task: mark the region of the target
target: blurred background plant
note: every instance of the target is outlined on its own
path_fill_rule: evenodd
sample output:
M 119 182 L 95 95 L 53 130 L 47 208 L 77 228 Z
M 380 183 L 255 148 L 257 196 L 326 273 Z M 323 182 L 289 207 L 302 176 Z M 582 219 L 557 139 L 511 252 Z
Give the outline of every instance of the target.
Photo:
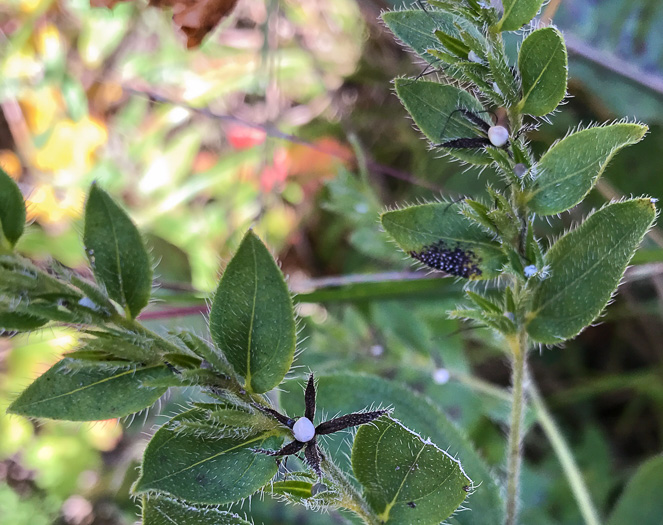
M 469 330 L 443 314 L 460 298 L 458 284 L 414 271 L 378 229 L 377 212 L 397 201 L 478 195 L 493 174 L 468 172 L 461 166 L 430 154 L 391 90 L 390 79 L 421 72 L 378 20 L 379 11 L 402 4 L 383 0 L 241 0 L 201 42 L 181 34 L 170 10 L 148 8 L 146 2 L 105 3 L 93 8 L 84 0 L 5 0 L 0 6 L 0 165 L 18 182 L 27 200 L 30 226 L 18 249 L 43 264 L 52 258 L 77 269 L 86 268 L 80 234 L 84 193 L 95 180 L 122 202 L 147 235 L 157 267 L 160 302 L 143 314 L 143 319 L 204 331 L 205 296 L 216 286 L 218 271 L 251 225 L 278 255 L 297 298 L 305 345 L 298 362 L 319 372 L 348 369 L 387 376 L 426 394 L 470 435 L 495 470 L 503 465 L 503 425 L 510 411 L 503 394 L 509 378 L 503 355 L 484 330 Z M 543 350 L 530 366 L 571 444 L 600 510 L 612 510 L 627 480 L 641 462 L 661 452 L 663 439 L 663 234 L 656 228 L 649 236 L 605 321 L 561 349 Z M 128 496 L 145 439 L 141 434 L 160 422 L 157 412 L 136 419 L 92 424 L 34 423 L 4 413 L 13 396 L 77 343 L 76 332 L 48 329 L 0 341 L 0 522 L 11 524 L 121 524 L 136 521 L 136 505 Z M 573 126 L 628 115 L 644 120 L 652 130 L 647 140 L 620 153 L 588 202 L 596 207 L 610 198 L 643 193 L 663 198 L 663 180 L 659 175 L 663 114 L 663 8 L 658 0 L 558 1 L 548 3 L 540 22 L 554 22 L 564 30 L 570 53 L 571 100 L 558 115 L 531 138 L 542 150 Z M 537 428 L 527 438 L 522 523 L 582 523 L 555 456 Z M 339 515 L 304 514 L 277 502 L 253 500 L 252 514 L 257 523 L 341 523 Z M 537 225 L 541 232 L 561 231 L 589 209 L 577 209 L 559 220 Z M 166 399 L 161 412 L 173 414 L 185 399 Z

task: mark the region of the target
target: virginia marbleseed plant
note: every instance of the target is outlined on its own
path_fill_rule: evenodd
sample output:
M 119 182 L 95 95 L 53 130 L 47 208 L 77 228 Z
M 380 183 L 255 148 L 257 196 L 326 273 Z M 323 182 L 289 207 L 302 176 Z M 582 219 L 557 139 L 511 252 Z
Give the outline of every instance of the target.
M 209 318 L 211 342 L 186 330 L 152 332 L 136 319 L 151 298 L 152 262 L 141 235 L 124 211 L 98 185 L 91 188 L 85 211 L 84 241 L 95 281 L 55 263 L 44 269 L 22 257 L 13 249 L 23 232 L 26 211 L 19 188 L 4 172 L 0 172 L 0 329 L 26 332 L 54 322 L 79 328 L 80 344 L 18 396 L 8 411 L 29 417 L 84 421 L 123 417 L 151 407 L 170 387 L 197 387 L 208 397 L 171 419 L 154 434 L 146 448 L 141 473 L 132 491 L 143 498 L 143 524 L 247 524 L 227 506 L 261 492 L 315 510 L 344 509 L 366 524 L 436 524 L 448 519 L 461 524 L 517 524 L 523 419 L 527 400 L 539 407 L 536 417 L 556 431 L 526 373 L 527 352 L 536 345 L 556 345 L 574 337 L 600 315 L 615 291 L 631 257 L 656 218 L 655 200 L 643 197 L 609 203 L 555 241 L 543 243 L 534 236 L 534 218 L 560 214 L 583 200 L 618 149 L 643 139 L 647 126 L 623 121 L 571 132 L 536 160 L 528 149 L 526 131 L 557 108 L 567 92 L 567 57 L 563 36 L 551 26 L 524 31 L 516 65 L 510 64 L 502 39 L 503 31 L 519 31 L 538 13 L 543 0 L 503 0 L 503 13 L 477 0 L 429 0 L 428 4 L 383 14 L 384 21 L 400 40 L 442 74 L 445 82 L 400 78 L 395 81 L 396 92 L 417 125 L 433 146 L 466 163 L 495 168 L 506 182 L 503 189 L 489 187 L 490 203 L 472 199 L 409 206 L 382 214 L 382 226 L 405 252 L 425 265 L 469 282 L 491 280 L 485 292 L 465 291 L 469 304 L 450 313 L 492 328 L 511 359 L 513 370 L 512 409 L 504 490 L 461 433 L 427 400 L 381 378 L 343 373 L 319 376 L 317 390 L 311 375 L 303 404 L 287 409 L 306 416 L 296 420 L 274 406 L 274 388 L 300 389 L 298 380 L 286 379 L 296 352 L 296 327 L 292 299 L 277 264 L 259 238 L 249 230 L 224 272 L 213 300 Z M 348 466 L 316 440 L 319 436 L 357 425 Z M 565 469 L 586 524 L 600 521 L 572 459 L 566 459 Z M 344 416 L 314 426 L 316 395 L 320 404 L 342 400 Z M 309 470 L 284 475 L 273 455 L 289 456 L 303 449 Z M 373 404 L 392 409 L 365 412 Z M 463 504 L 471 510 L 456 514 Z

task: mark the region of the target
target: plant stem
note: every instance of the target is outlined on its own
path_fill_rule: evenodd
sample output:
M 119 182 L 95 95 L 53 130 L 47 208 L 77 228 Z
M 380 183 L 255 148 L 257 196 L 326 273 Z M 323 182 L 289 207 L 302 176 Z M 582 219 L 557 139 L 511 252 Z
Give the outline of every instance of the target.
M 585 523 L 589 525 L 600 525 L 601 521 L 598 512 L 593 503 L 586 484 L 570 449 L 561 432 L 534 385 L 530 384 L 528 388 L 528 392 L 537 413 L 539 422 L 547 436 L 558 458 L 566 476 Z
M 520 470 L 522 459 L 522 432 L 524 409 L 524 381 L 526 374 L 527 337 L 526 331 L 522 327 L 517 336 L 512 338 L 509 342 L 512 356 L 512 404 L 511 421 L 508 439 L 507 462 L 507 482 L 506 525 L 516 525 L 519 504 L 520 480 Z
M 380 525 L 381 522 L 375 513 L 374 513 L 356 487 L 348 480 L 344 472 L 334 463 L 327 457 L 321 464 L 321 468 L 328 479 L 339 488 L 342 496 L 340 504 L 343 507 L 355 513 L 367 525 Z

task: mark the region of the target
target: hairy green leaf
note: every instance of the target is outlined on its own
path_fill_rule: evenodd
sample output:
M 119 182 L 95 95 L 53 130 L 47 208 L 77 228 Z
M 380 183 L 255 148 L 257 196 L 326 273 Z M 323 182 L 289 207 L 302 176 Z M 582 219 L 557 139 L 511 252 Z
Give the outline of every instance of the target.
M 663 500 L 660 496 L 663 492 L 663 455 L 659 455 L 648 460 L 641 465 L 630 480 L 621 496 L 617 502 L 606 525 L 621 525 L 631 523 L 639 525 L 660 525 L 663 514 Z
M 272 483 L 272 493 L 280 495 L 288 496 L 296 501 L 310 498 L 313 496 L 312 489 L 314 484 L 308 481 L 294 480 L 289 480 Z
M 610 204 L 593 214 L 574 230 L 560 238 L 545 255 L 545 262 L 550 275 L 547 279 L 535 282 L 533 300 L 527 330 L 534 341 L 549 344 L 560 343 L 575 336 L 598 317 L 615 291 L 627 265 L 644 236 L 655 220 L 656 211 L 651 199 L 641 198 Z
M 12 247 L 15 245 L 23 233 L 26 217 L 26 211 L 23 197 L 17 183 L 0 167 L 0 225 L 4 236 Z
M 250 523 L 236 514 L 216 508 L 196 505 L 165 496 L 157 497 L 143 497 L 142 509 L 143 525 L 185 525 L 189 524 L 202 525 L 251 525 Z
M 290 368 L 296 347 L 296 331 L 292 301 L 282 274 L 268 250 L 252 231 L 248 231 L 235 255 L 227 266 L 215 295 L 210 314 L 210 330 L 214 341 L 223 352 L 236 372 L 245 379 L 245 387 L 249 392 L 263 393 L 277 386 Z
M 150 407 L 165 393 L 166 388 L 153 388 L 145 385 L 144 382 L 173 374 L 168 368 L 161 366 L 140 367 L 132 366 L 110 366 L 106 363 L 82 361 L 65 358 L 57 363 L 32 383 L 10 406 L 8 412 L 31 417 L 76 421 L 92 421 L 123 417 Z
M 495 28 L 496 31 L 515 31 L 521 28 L 536 16 L 541 7 L 543 0 L 502 0 L 504 11 L 502 18 L 497 24 Z
M 328 375 L 317 375 L 317 400 L 316 423 L 322 421 L 321 414 L 341 414 L 379 406 L 393 408 L 393 416 L 422 436 L 429 437 L 435 443 L 458 459 L 477 488 L 467 501 L 473 512 L 464 512 L 460 521 L 463 525 L 502 525 L 504 513 L 499 487 L 488 467 L 473 448 L 467 437 L 429 400 L 394 382 L 372 376 L 343 373 Z M 280 397 L 281 405 L 290 417 L 304 414 L 304 401 L 300 381 L 292 380 L 284 383 Z M 334 452 L 333 459 L 349 469 L 344 456 L 351 454 L 346 433 L 341 432 L 327 436 L 324 447 Z M 459 523 L 452 518 L 448 522 Z
M 454 18 L 451 14 L 437 10 L 424 11 L 420 9 L 413 10 L 387 11 L 382 14 L 382 18 L 389 28 L 402 42 L 410 47 L 420 56 L 431 63 L 436 59 L 427 53 L 427 49 L 439 46 L 439 42 L 434 34 L 434 30 L 441 30 L 454 37 L 458 37 L 459 33 L 454 24 Z
M 150 296 L 152 284 L 152 268 L 149 255 L 139 232 L 127 214 L 112 200 L 110 196 L 95 184 L 91 189 L 85 211 L 84 243 L 96 279 L 106 287 L 109 296 L 124 307 L 132 318 L 136 317 L 147 304 Z
M 182 420 L 193 420 L 206 421 L 205 412 L 195 409 L 179 415 L 158 430 L 146 448 L 140 477 L 133 488 L 136 493 L 153 492 L 166 493 L 189 502 L 205 504 L 227 504 L 249 497 L 270 481 L 277 471 L 277 465 L 273 457 L 257 453 L 252 449 L 261 448 L 276 448 L 281 441 L 267 433 L 249 436 L 226 437 L 211 440 L 208 435 L 198 435 L 182 431 L 178 428 Z
M 447 518 L 463 503 L 473 483 L 465 474 L 459 462 L 429 441 L 423 439 L 397 421 L 383 417 L 371 424 L 360 427 L 355 437 L 352 452 L 352 467 L 358 481 L 363 485 L 366 498 L 382 523 L 403 524 L 436 525 Z
M 486 137 L 476 126 L 457 110 L 464 109 L 477 113 L 485 110 L 477 99 L 466 91 L 450 85 L 427 81 L 399 78 L 395 80 L 396 93 L 422 133 L 434 144 L 441 143 L 452 139 Z M 489 164 L 492 160 L 488 154 L 480 150 L 472 149 L 445 149 L 449 154 L 460 159 L 477 164 Z
M 0 308 L 0 333 L 4 330 L 12 331 L 17 330 L 23 331 L 36 329 L 46 324 L 48 320 L 40 317 L 25 313 L 8 311 Z
M 518 65 L 522 80 L 522 98 L 518 105 L 518 109 L 523 113 L 538 116 L 543 116 L 553 111 L 565 96 L 567 87 L 567 64 L 568 60 L 566 48 L 562 34 L 553 27 L 546 27 L 532 32 L 523 42 L 519 52 Z
M 580 203 L 594 185 L 613 156 L 623 147 L 639 142 L 644 136 L 647 130 L 646 126 L 628 123 L 620 123 L 607 126 L 595 127 L 573 133 L 551 147 L 540 160 L 536 169 L 537 176 L 531 183 L 525 198 L 532 211 L 541 215 L 550 215 L 562 212 Z
M 406 253 L 429 266 L 455 276 L 473 279 L 485 279 L 497 277 L 506 259 L 500 247 L 487 232 L 473 221 L 458 213 L 455 203 L 430 203 L 387 212 L 381 216 L 382 225 Z

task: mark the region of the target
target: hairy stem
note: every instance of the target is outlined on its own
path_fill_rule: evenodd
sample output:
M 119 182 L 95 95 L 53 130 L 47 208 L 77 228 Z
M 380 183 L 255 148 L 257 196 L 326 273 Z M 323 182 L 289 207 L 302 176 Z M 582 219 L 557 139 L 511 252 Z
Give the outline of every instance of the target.
M 539 422 L 549 440 L 566 476 L 584 521 L 588 525 L 600 525 L 601 521 L 597 510 L 592 501 L 589 491 L 571 451 L 561 432 L 534 385 L 530 384 L 528 388 L 528 393 L 536 410 Z
M 326 478 L 334 484 L 338 489 L 341 495 L 341 500 L 340 505 L 344 508 L 353 512 L 367 525 L 380 525 L 381 522 L 377 516 L 372 510 L 356 487 L 350 482 L 343 471 L 327 457 L 325 460 L 321 462 L 321 468 Z
M 522 327 L 517 336 L 512 338 L 509 342 L 512 356 L 512 406 L 511 419 L 508 439 L 507 462 L 507 482 L 506 525 L 516 525 L 519 503 L 520 481 L 520 471 L 522 459 L 522 432 L 525 400 L 524 395 L 524 383 L 526 375 L 527 334 Z

